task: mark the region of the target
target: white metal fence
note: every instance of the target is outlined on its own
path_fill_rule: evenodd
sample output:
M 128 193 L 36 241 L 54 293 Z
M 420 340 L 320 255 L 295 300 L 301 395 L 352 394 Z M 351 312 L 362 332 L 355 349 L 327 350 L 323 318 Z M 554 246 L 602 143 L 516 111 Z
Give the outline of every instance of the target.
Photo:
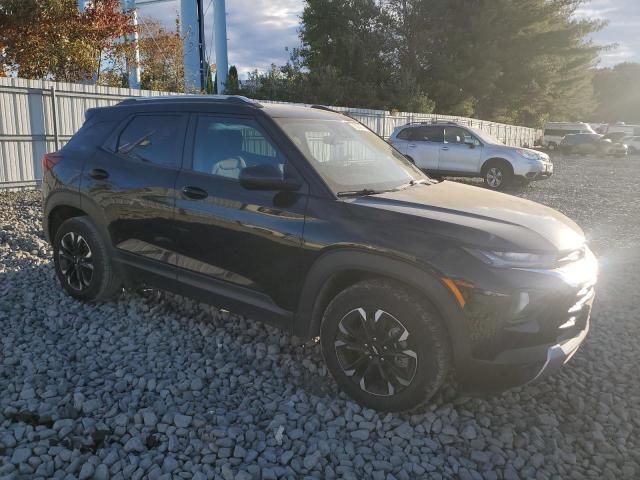
M 164 92 L 137 90 L 14 78 L 0 78 L 0 189 L 31 187 L 37 185 L 41 179 L 41 160 L 44 154 L 59 148 L 83 125 L 85 111 L 90 108 L 113 105 L 130 96 L 151 96 L 170 95 Z M 539 130 L 467 118 L 442 115 L 431 115 L 406 112 L 392 113 L 387 111 L 338 107 L 332 107 L 363 123 L 383 137 L 388 137 L 396 127 L 411 122 L 429 121 L 433 119 L 454 121 L 478 128 L 498 138 L 507 144 L 518 146 L 533 146 L 540 135 Z

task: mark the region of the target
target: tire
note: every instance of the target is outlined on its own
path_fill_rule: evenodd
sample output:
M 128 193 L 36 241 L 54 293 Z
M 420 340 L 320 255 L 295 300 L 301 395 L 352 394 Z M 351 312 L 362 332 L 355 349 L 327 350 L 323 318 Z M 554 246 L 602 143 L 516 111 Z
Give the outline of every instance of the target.
M 320 332 L 322 352 L 328 368 L 341 389 L 357 402 L 370 408 L 383 411 L 401 411 L 411 409 L 429 400 L 440 388 L 448 377 L 451 363 L 451 349 L 446 329 L 436 311 L 420 294 L 396 282 L 379 279 L 360 282 L 344 290 L 333 299 L 325 311 Z M 370 342 L 363 329 L 363 319 L 368 329 Z
M 503 190 L 511 184 L 513 179 L 513 171 L 511 166 L 507 161 L 494 160 L 490 161 L 483 167 L 482 172 L 484 182 L 487 188 L 494 190 Z
M 56 232 L 53 243 L 55 271 L 63 288 L 70 296 L 79 300 L 91 302 L 104 301 L 114 296 L 121 289 L 122 283 L 112 263 L 107 246 L 97 229 L 87 216 L 70 218 L 63 223 Z

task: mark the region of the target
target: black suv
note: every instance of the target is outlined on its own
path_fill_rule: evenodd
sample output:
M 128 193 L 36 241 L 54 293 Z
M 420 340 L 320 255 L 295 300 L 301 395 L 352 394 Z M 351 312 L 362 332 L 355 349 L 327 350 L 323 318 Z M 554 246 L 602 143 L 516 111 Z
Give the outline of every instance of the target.
M 324 108 L 261 104 L 241 97 L 184 97 L 129 99 L 114 107 L 88 110 L 84 126 L 63 149 L 43 158 L 44 230 L 53 247 L 56 272 L 64 289 L 73 297 L 87 301 L 105 300 L 124 287 L 142 283 L 173 291 L 269 322 L 307 338 L 319 336 L 326 363 L 339 385 L 358 402 L 382 410 L 408 409 L 431 397 L 455 371 L 456 384 L 468 391 L 495 391 L 537 379 L 560 367 L 574 354 L 587 334 L 598 266 L 578 225 L 554 210 L 529 201 L 458 183 L 433 181 L 362 124 Z

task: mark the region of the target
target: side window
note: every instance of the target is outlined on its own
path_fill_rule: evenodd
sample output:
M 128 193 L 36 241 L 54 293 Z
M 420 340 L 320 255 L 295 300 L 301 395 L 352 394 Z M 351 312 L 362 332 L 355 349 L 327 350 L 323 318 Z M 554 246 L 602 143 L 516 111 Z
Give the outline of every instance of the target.
M 178 167 L 181 155 L 181 146 L 177 139 L 177 133 L 183 117 L 179 115 L 138 115 L 132 119 L 118 136 L 116 150 L 122 156 L 136 160 L 147 162 L 169 167 Z
M 261 165 L 269 165 L 283 174 L 285 161 L 283 156 L 261 130 L 254 121 L 241 119 L 230 119 L 218 117 L 200 116 L 197 121 L 196 131 L 193 150 L 192 169 L 195 171 L 232 179 L 238 179 L 243 168 Z
M 471 141 L 473 137 L 465 130 L 459 127 L 445 127 L 445 143 L 464 144 L 467 137 Z
M 431 126 L 422 126 L 414 129 L 414 134 L 412 140 L 421 141 L 425 141 L 438 143 L 442 143 L 444 140 L 444 131 L 443 127 Z
M 403 140 L 407 140 L 411 139 L 412 133 L 412 131 L 416 129 L 414 128 L 403 128 L 398 134 L 396 138 L 399 139 Z

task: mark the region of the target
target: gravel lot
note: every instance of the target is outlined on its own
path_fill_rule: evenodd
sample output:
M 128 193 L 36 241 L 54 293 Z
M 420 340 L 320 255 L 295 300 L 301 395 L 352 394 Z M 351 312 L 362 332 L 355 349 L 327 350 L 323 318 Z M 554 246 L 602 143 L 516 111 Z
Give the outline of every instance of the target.
M 0 478 L 222 478 L 227 479 L 332 478 L 412 479 L 417 478 L 503 479 L 591 478 L 640 479 L 640 294 L 640 159 L 556 158 L 556 176 L 513 193 L 557 208 L 583 225 L 602 265 L 589 339 L 567 367 L 553 378 L 487 399 L 443 395 L 430 406 L 412 414 L 382 414 L 362 408 L 339 393 L 324 366 L 317 346 L 247 319 L 236 317 L 174 296 L 152 291 L 128 292 L 112 303 L 90 306 L 66 298 L 55 280 L 50 251 L 41 234 L 39 193 L 0 193 Z

